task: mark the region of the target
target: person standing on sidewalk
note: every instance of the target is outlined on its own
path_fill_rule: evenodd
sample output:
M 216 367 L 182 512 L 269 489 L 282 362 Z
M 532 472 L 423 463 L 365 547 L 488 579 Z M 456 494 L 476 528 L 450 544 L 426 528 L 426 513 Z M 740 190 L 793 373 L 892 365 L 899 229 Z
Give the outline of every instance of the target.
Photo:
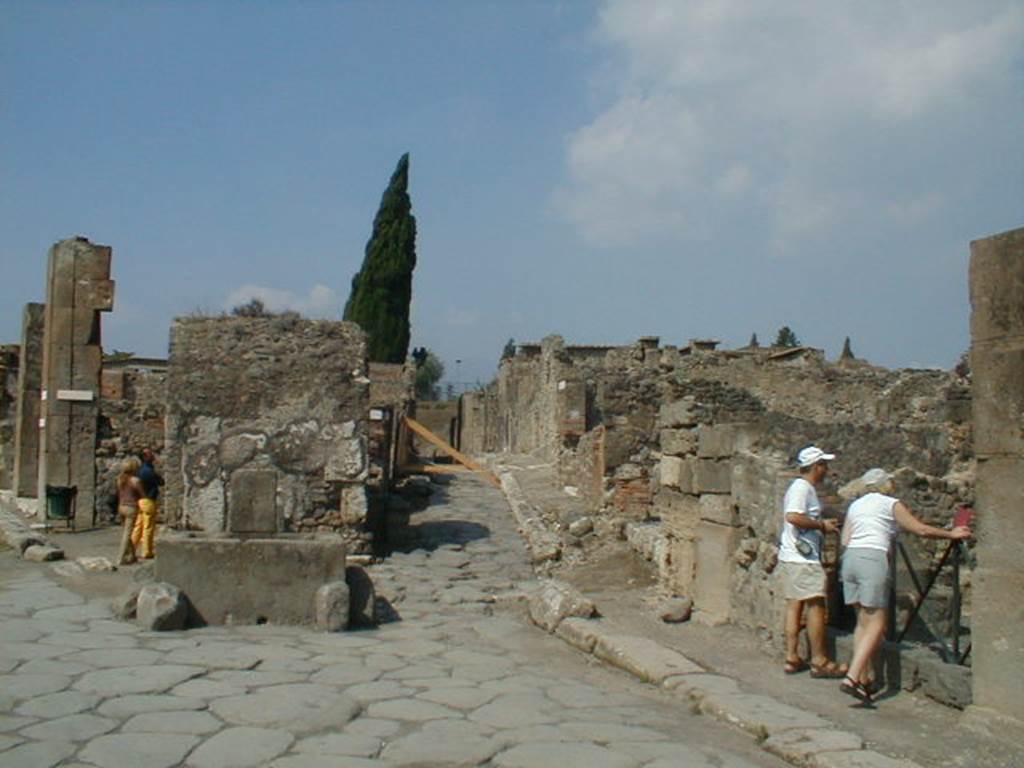
M 158 509 L 157 503 L 160 486 L 164 485 L 164 480 L 156 471 L 154 467 L 155 455 L 151 449 L 145 447 L 140 453 L 142 460 L 138 476 L 144 490 L 144 495 L 139 504 L 139 513 L 136 519 L 131 538 L 133 545 L 137 548 L 141 545 L 142 550 L 141 556 L 146 559 L 153 558 L 155 554 L 154 545 L 156 520 Z
M 116 481 L 118 514 L 123 522 L 123 528 L 117 562 L 121 565 L 134 564 L 137 560 L 136 552 L 132 539 L 134 527 L 139 516 L 139 502 L 146 495 L 143 486 L 137 475 L 141 465 L 139 459 L 132 457 L 125 460 Z
M 871 703 L 870 678 L 873 657 L 885 635 L 887 620 L 887 608 L 890 596 L 892 565 L 892 546 L 896 535 L 901 529 L 922 537 L 960 541 L 968 539 L 973 535 L 967 526 L 954 527 L 950 530 L 930 526 L 917 519 L 904 503 L 891 495 L 894 489 L 892 475 L 879 467 L 867 471 L 859 481 L 866 493 L 851 504 L 847 512 L 842 538 L 841 576 L 845 602 L 857 608 L 857 623 L 855 628 L 853 654 L 848 672 L 839 689 L 867 703 Z
M 786 659 L 783 671 L 791 675 L 810 667 L 812 678 L 836 678 L 845 676 L 846 669 L 828 658 L 826 620 L 826 575 L 821 563 L 823 533 L 838 531 L 837 521 L 822 519 L 822 508 L 815 490 L 828 474 L 829 464 L 836 457 L 813 445 L 800 450 L 797 461 L 801 476 L 790 484 L 783 501 L 783 524 L 780 538 L 779 559 L 784 595 L 786 600 L 785 625 Z M 805 620 L 810 644 L 810 664 L 799 655 L 799 632 Z

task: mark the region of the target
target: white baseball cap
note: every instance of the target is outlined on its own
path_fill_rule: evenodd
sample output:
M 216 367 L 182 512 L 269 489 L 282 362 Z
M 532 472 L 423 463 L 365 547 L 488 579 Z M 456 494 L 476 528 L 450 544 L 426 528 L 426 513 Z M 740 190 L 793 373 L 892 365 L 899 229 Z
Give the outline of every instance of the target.
M 812 466 L 821 461 L 829 461 L 834 460 L 837 456 L 825 452 L 816 446 L 811 445 L 802 449 L 798 454 L 797 459 L 800 468 L 804 468 Z
M 863 486 L 867 488 L 879 488 L 883 486 L 892 479 L 892 475 L 884 469 L 878 468 L 872 468 L 867 471 L 861 476 L 860 481 Z

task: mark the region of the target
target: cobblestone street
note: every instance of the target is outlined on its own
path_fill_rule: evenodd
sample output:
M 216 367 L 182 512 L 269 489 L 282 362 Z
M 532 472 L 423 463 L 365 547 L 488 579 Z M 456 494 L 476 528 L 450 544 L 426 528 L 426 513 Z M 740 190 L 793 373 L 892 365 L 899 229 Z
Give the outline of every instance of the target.
M 19 562 L 10 550 L 0 552 L 0 763 L 4 766 L 202 767 L 255 766 L 306 768 L 373 765 L 420 766 L 710 766 L 778 766 L 784 763 L 759 750 L 751 737 L 692 711 L 689 702 L 601 665 L 527 623 L 516 596 L 532 577 L 525 549 L 500 491 L 474 478 L 462 477 L 439 489 L 432 507 L 413 516 L 414 547 L 370 568 L 379 596 L 390 604 L 392 620 L 376 629 L 334 634 L 279 626 L 215 627 L 172 633 L 151 633 L 112 618 L 108 599 L 87 599 L 60 583 L 48 565 Z

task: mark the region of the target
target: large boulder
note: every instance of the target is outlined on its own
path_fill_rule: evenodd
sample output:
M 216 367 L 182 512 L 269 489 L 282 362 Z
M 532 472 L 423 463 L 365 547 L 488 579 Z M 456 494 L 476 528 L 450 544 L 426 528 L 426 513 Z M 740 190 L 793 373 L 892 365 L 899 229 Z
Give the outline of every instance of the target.
M 550 632 L 554 632 L 563 619 L 570 617 L 589 618 L 598 614 L 595 604 L 567 583 L 554 579 L 542 582 L 541 586 L 529 599 L 528 606 L 531 619 L 534 623 Z
M 345 578 L 349 591 L 349 627 L 362 627 L 375 626 L 378 622 L 376 611 L 376 597 L 373 582 L 366 570 L 359 566 L 351 565 L 346 567 Z
M 156 631 L 170 631 L 184 629 L 188 613 L 188 603 L 183 593 L 174 585 L 164 582 L 144 585 L 139 591 L 136 607 L 136 620 L 143 628 Z
M 344 631 L 349 625 L 350 598 L 350 588 L 344 581 L 334 581 L 322 585 L 315 594 L 314 605 L 315 623 L 319 629 L 329 632 Z

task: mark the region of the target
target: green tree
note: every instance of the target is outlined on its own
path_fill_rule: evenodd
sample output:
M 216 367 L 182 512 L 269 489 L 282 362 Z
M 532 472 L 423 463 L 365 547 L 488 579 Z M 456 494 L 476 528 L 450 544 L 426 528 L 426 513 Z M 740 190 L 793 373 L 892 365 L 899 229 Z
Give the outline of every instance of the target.
M 845 339 L 842 351 L 839 359 L 847 360 L 851 360 L 855 359 L 851 346 L 850 337 L 847 336 Z
M 417 363 L 414 386 L 416 397 L 421 400 L 439 400 L 440 390 L 438 383 L 444 375 L 444 365 L 433 353 L 421 347 L 425 353 L 422 357 L 422 363 Z
M 515 342 L 513 338 L 509 338 L 504 347 L 500 359 L 510 358 L 515 356 L 516 347 Z
M 778 347 L 796 347 L 801 346 L 801 342 L 792 330 L 787 326 L 783 326 L 779 330 L 773 346 Z
M 235 306 L 231 311 L 231 316 L 255 318 L 270 316 L 272 313 L 267 310 L 264 303 L 261 299 L 254 297 L 249 302 Z
M 343 318 L 358 323 L 368 335 L 368 359 L 377 362 L 403 363 L 407 355 L 410 337 L 409 313 L 412 290 L 412 277 L 416 262 L 415 244 L 416 224 L 407 190 L 409 156 L 407 152 L 400 159 L 382 199 L 374 220 L 372 234 L 366 246 L 364 261 L 352 281 L 351 293 L 345 306 Z
M 747 347 L 756 348 L 761 347 L 756 333 L 757 332 L 753 333 Z

